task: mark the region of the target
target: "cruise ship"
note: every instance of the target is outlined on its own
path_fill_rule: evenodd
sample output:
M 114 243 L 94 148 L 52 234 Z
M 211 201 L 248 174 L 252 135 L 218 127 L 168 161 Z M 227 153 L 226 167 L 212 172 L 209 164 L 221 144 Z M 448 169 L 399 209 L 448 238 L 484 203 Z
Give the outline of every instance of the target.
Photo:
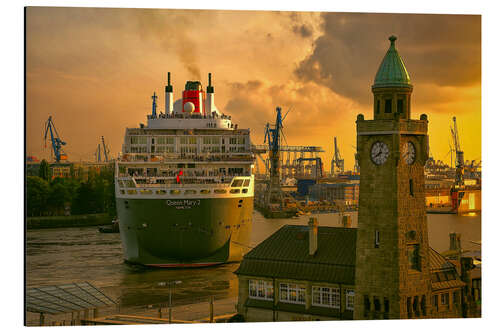
M 215 265 L 240 260 L 249 247 L 252 219 L 254 191 L 254 180 L 253 169 L 255 160 L 251 150 L 250 130 L 239 128 L 229 116 L 219 111 L 214 102 L 214 88 L 211 83 L 211 73 L 205 92 L 200 81 L 187 81 L 181 98 L 174 100 L 169 72 L 165 90 L 165 112 L 159 112 L 157 105 L 158 96 L 154 93 L 152 97 L 152 111 L 147 117 L 147 123 L 135 128 L 127 128 L 121 153 L 115 164 L 115 191 L 120 233 L 126 262 L 157 267 L 194 267 Z

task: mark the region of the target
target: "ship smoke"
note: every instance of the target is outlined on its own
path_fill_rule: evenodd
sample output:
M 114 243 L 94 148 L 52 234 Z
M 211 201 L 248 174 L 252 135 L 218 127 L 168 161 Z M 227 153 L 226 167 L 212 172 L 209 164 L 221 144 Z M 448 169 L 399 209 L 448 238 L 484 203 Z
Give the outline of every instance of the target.
M 154 45 L 158 45 L 167 53 L 175 52 L 181 62 L 193 79 L 201 80 L 201 72 L 198 63 L 198 50 L 197 45 L 188 33 L 191 27 L 195 24 L 196 16 L 196 12 L 192 11 L 172 11 L 154 10 L 140 10 L 134 9 L 133 15 L 138 25 L 138 34 L 144 39 L 151 39 Z

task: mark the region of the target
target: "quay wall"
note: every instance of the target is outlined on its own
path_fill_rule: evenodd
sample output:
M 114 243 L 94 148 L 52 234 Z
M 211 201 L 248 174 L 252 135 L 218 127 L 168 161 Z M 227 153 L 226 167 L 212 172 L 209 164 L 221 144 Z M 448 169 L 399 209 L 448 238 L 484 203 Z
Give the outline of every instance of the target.
M 108 214 L 104 213 L 102 214 L 86 214 L 82 215 L 62 216 L 27 217 L 26 221 L 26 225 L 27 229 L 37 229 L 56 228 L 79 227 L 91 226 L 106 225 L 111 225 L 112 219 Z

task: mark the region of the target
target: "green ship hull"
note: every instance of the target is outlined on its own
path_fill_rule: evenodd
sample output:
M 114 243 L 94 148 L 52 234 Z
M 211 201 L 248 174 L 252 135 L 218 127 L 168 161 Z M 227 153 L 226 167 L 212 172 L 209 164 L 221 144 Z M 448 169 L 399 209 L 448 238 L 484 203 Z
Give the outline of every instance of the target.
M 250 236 L 252 224 L 253 197 L 226 198 L 180 199 L 128 199 L 116 198 L 120 233 L 126 261 L 131 263 L 159 267 L 189 267 L 206 266 L 241 260 L 244 253 L 248 251 L 250 244 Z

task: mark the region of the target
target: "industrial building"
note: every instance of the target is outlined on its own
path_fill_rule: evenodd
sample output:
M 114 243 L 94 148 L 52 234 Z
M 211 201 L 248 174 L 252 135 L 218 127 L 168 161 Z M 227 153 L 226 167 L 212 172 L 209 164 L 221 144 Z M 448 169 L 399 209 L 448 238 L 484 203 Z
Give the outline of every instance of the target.
M 330 202 L 341 201 L 347 206 L 357 206 L 359 199 L 359 180 L 355 180 L 350 182 L 332 183 L 324 183 L 314 184 L 309 187 L 309 195 L 311 200 L 325 200 Z

